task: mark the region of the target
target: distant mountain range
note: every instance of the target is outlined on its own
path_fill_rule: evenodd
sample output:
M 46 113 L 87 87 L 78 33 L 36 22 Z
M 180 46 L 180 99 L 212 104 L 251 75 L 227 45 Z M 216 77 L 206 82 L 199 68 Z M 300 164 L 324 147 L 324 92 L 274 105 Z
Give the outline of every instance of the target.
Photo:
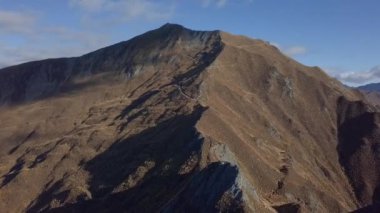
M 370 84 L 369 84 L 357 87 L 360 90 L 371 92 L 380 92 L 380 83 L 372 83 Z

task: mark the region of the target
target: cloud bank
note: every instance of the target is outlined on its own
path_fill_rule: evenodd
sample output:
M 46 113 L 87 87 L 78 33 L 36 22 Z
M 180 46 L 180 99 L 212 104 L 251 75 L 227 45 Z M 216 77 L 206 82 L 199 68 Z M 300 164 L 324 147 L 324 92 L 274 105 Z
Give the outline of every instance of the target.
M 290 46 L 292 47 L 284 48 L 283 51 L 284 53 L 290 56 L 292 56 L 303 55 L 307 53 L 307 51 L 306 47 L 300 46 Z
M 173 5 L 168 2 L 164 5 L 162 2 L 150 0 L 70 0 L 70 5 L 74 8 L 78 8 L 85 12 L 84 19 L 91 17 L 91 21 L 92 20 L 96 19 L 99 14 L 106 13 L 108 21 L 117 22 L 127 22 L 134 19 L 141 19 L 150 21 L 154 21 L 168 19 L 173 14 L 174 10 Z M 103 20 L 106 16 L 102 16 Z
M 343 82 L 349 84 L 358 85 L 363 84 L 376 82 L 380 81 L 380 65 L 376 66 L 367 71 L 361 72 L 346 72 L 335 74 L 334 77 Z
M 201 6 L 204 8 L 214 7 L 218 8 L 222 8 L 226 6 L 227 6 L 227 4 L 231 2 L 238 3 L 251 3 L 254 1 L 252 0 L 200 0 Z
M 40 19 L 39 15 L 25 11 L 12 11 L 0 10 L 0 68 L 33 60 L 38 60 L 47 58 L 69 56 L 75 56 L 80 55 L 90 50 L 96 49 L 108 43 L 108 38 L 104 35 L 82 30 L 75 30 L 64 27 L 56 26 L 52 27 L 43 25 L 39 23 Z M 7 43 L 8 39 L 15 40 Z
M 300 45 L 290 46 L 284 46 L 274 42 L 270 42 L 270 44 L 276 47 L 283 53 L 288 56 L 293 57 L 307 54 L 308 53 L 308 49 L 305 47 Z
M 0 10 L 0 34 L 26 33 L 30 33 L 35 25 L 37 20 L 37 16 L 28 12 L 24 11 L 25 12 L 21 13 L 17 11 L 12 11 Z
M 213 6 L 215 5 L 216 7 L 221 8 L 225 6 L 226 6 L 228 0 L 201 0 L 201 3 L 202 7 L 207 8 L 205 7 Z

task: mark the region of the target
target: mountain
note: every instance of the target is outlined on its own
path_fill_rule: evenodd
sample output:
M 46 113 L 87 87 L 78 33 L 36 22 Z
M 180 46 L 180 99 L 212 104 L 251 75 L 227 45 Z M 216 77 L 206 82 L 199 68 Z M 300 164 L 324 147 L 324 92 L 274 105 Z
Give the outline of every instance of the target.
M 372 84 L 368 84 L 357 87 L 360 90 L 371 92 L 380 92 L 380 83 L 370 83 Z
M 218 31 L 194 31 L 175 24 L 168 24 L 131 39 L 76 58 L 51 59 L 27 63 L 6 68 L 0 70 L 0 163 L 0 209 L 5 212 L 219 212 L 324 212 L 375 211 L 380 200 L 380 186 L 379 111 L 360 92 L 346 87 L 316 67 L 307 67 L 282 54 L 278 49 L 263 41 Z
M 373 84 L 369 84 L 357 87 L 358 90 L 365 95 L 366 99 L 373 104 L 376 105 L 380 106 L 380 83 L 371 83 Z

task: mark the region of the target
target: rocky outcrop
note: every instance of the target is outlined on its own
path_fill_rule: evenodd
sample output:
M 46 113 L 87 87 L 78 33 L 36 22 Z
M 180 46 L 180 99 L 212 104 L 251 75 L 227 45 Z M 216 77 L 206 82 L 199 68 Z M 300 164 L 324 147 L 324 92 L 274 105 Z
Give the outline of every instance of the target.
M 340 162 L 344 168 L 354 188 L 357 197 L 363 206 L 379 203 L 380 177 L 380 122 L 380 113 L 377 112 L 375 108 L 365 104 L 361 101 L 351 102 L 342 97 L 338 103 L 338 119 L 339 143 L 337 148 L 340 158 Z
M 188 185 L 171 200 L 161 211 L 166 212 L 221 212 L 225 211 L 244 212 L 244 203 L 242 197 L 242 189 L 238 186 L 236 182 L 238 178 L 238 168 L 228 163 L 218 162 L 220 163 L 212 163 L 205 168 L 201 170 L 201 172 L 192 177 Z

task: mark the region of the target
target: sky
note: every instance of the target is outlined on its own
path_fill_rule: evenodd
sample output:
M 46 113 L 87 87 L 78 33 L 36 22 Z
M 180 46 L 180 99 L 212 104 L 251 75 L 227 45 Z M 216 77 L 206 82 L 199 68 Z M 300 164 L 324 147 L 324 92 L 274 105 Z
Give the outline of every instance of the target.
M 0 68 L 28 61 L 48 58 L 78 56 L 105 46 L 129 39 L 147 31 L 157 28 L 166 23 L 176 23 L 195 30 L 219 30 L 265 40 L 280 48 L 284 53 L 309 66 L 319 66 L 331 75 L 348 85 L 353 86 L 380 81 L 380 1 L 375 0 L 242 0 L 0 0 Z

